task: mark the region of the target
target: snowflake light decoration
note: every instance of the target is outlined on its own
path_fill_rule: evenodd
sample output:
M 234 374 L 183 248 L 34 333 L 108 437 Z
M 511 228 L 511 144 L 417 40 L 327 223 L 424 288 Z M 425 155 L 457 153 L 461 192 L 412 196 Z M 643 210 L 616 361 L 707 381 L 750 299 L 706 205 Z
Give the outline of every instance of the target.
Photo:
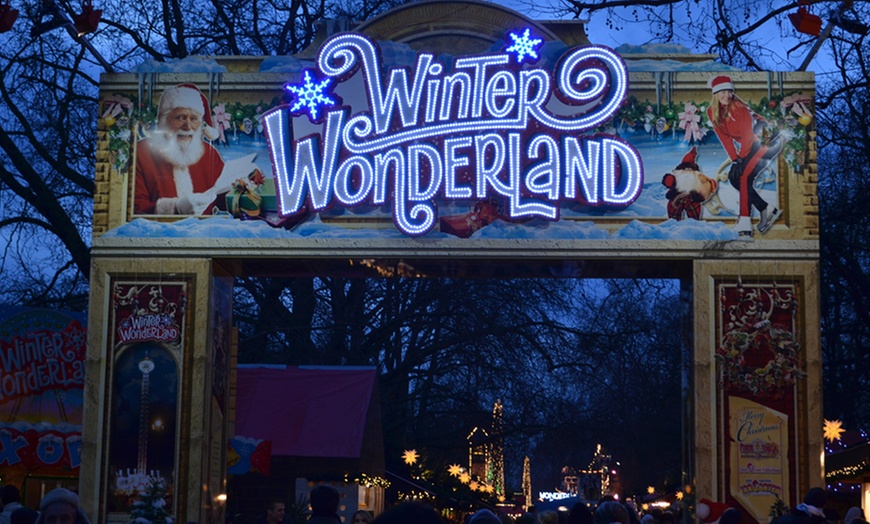
M 329 78 L 321 79 L 316 79 L 310 70 L 304 70 L 303 82 L 298 84 L 286 83 L 283 88 L 294 95 L 295 101 L 290 110 L 291 113 L 297 113 L 308 112 L 311 121 L 316 121 L 319 117 L 320 108 L 337 105 L 337 101 L 331 97 L 327 92 L 333 80 Z
M 418 453 L 414 450 L 406 450 L 403 455 L 403 461 L 408 465 L 412 465 L 416 463 L 419 457 Z
M 513 40 L 513 44 L 504 50 L 509 53 L 516 53 L 517 63 L 522 63 L 527 55 L 535 60 L 539 58 L 537 49 L 544 41 L 539 38 L 530 38 L 530 29 L 526 28 L 521 37 L 514 33 L 509 33 L 510 38 Z
M 824 437 L 831 442 L 840 438 L 840 437 L 845 431 L 842 427 L 842 422 L 838 420 L 833 421 L 825 420 L 823 429 L 824 433 Z

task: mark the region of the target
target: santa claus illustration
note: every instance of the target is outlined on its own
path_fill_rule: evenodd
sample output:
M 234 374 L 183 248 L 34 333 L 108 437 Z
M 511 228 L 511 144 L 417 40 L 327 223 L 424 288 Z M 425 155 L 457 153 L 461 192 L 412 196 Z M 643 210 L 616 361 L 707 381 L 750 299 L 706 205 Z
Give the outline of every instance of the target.
M 207 99 L 194 84 L 181 84 L 164 90 L 159 103 L 157 128 L 151 136 L 137 143 L 136 156 L 134 214 L 181 215 L 208 213 L 215 198 L 214 186 L 224 167 L 224 162 L 217 150 L 203 139 L 215 140 L 220 132 L 213 126 Z

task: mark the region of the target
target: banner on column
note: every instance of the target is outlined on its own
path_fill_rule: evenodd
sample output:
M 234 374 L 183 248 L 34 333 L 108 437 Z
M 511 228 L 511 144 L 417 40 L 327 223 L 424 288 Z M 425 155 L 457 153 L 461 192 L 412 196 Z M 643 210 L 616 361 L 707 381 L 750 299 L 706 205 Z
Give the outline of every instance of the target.
M 27 475 L 77 476 L 80 463 L 82 398 L 84 379 L 84 362 L 87 335 L 84 323 L 74 314 L 48 310 L 17 308 L 0 312 L 0 414 L 0 469 L 4 474 L 4 482 L 21 485 Z
M 729 445 L 731 480 L 730 488 L 732 496 L 760 522 L 767 516 L 777 497 L 788 500 L 788 479 L 789 467 L 787 459 L 789 455 L 789 416 L 756 402 L 736 396 L 728 396 L 728 403 L 730 434 L 730 447 Z
M 227 454 L 226 450 L 229 386 L 229 381 L 232 335 L 232 303 L 233 279 L 229 277 L 215 277 L 212 282 L 210 305 L 210 320 L 209 367 L 211 371 L 211 398 L 209 452 L 208 471 L 205 478 L 209 491 L 209 500 L 215 502 L 209 506 L 208 518 L 212 521 L 223 521 L 223 505 L 216 502 L 221 494 L 225 494 L 225 485 Z
M 757 521 L 766 521 L 771 507 L 778 497 L 789 504 L 797 488 L 797 459 L 796 452 L 797 424 L 796 391 L 798 380 L 805 376 L 798 334 L 798 288 L 796 283 L 772 283 L 753 285 L 719 282 L 717 290 L 720 304 L 719 328 L 720 342 L 716 352 L 720 400 L 723 410 L 720 416 L 720 434 L 726 443 L 723 469 L 728 490 L 725 502 L 736 503 Z
M 148 497 L 162 497 L 170 514 L 174 514 L 177 461 L 178 416 L 181 358 L 183 352 L 185 315 L 188 282 L 129 282 L 115 281 L 113 285 L 112 353 L 107 498 L 108 522 L 127 521 L 134 504 L 150 490 Z

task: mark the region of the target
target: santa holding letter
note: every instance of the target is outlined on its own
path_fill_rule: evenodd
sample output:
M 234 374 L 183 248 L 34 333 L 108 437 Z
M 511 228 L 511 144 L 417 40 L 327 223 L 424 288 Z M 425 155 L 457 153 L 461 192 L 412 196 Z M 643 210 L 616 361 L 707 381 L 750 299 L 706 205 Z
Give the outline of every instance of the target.
M 181 84 L 164 90 L 159 103 L 157 128 L 151 136 L 137 143 L 134 204 L 134 214 L 179 215 L 204 214 L 210 211 L 217 195 L 215 186 L 224 168 L 224 162 L 217 150 L 203 139 L 215 140 L 220 132 L 212 125 L 212 118 L 207 99 L 194 84 Z

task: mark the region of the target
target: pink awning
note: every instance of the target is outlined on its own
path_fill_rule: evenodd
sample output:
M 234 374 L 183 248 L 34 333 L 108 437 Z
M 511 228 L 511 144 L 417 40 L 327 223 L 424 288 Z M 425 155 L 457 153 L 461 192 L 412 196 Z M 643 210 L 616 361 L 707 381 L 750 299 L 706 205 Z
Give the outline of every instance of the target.
M 283 369 L 239 366 L 238 370 L 235 436 L 272 440 L 272 456 L 360 458 L 366 424 L 376 376 L 375 368 L 319 367 L 288 367 Z

